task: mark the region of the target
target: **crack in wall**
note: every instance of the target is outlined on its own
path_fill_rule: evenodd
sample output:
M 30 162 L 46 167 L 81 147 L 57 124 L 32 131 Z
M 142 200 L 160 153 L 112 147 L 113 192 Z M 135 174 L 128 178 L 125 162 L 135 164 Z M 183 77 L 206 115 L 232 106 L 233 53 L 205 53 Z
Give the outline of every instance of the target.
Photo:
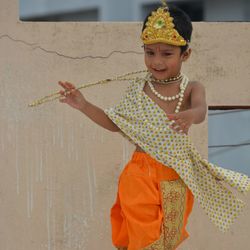
M 22 43 L 27 46 L 32 47 L 33 50 L 39 49 L 44 52 L 50 54 L 54 54 L 60 57 L 62 57 L 68 59 L 78 60 L 87 59 L 107 59 L 111 57 L 114 54 L 120 53 L 121 54 L 135 54 L 142 55 L 143 53 L 144 52 L 130 51 L 124 51 L 116 50 L 112 51 L 106 56 L 95 56 L 89 55 L 77 57 L 66 55 L 53 50 L 49 50 L 44 48 L 40 46 L 35 46 L 38 44 L 36 43 L 30 43 L 23 40 L 13 38 L 7 34 L 5 34 L 0 36 L 0 40 L 4 38 L 7 38 L 12 41 L 18 43 Z
M 11 40 L 15 42 L 20 42 L 28 46 L 33 46 L 37 44 L 35 43 L 29 43 L 25 41 L 17 39 L 15 39 L 6 34 L 0 36 L 0 40 L 5 37 L 6 37 Z

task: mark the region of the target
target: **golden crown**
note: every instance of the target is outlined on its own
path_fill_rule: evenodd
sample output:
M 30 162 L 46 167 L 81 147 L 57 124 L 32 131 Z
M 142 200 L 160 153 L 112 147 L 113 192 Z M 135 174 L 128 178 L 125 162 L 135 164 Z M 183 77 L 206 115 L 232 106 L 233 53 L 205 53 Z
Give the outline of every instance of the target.
M 175 26 L 173 22 L 173 18 L 170 15 L 170 13 L 167 4 L 165 0 L 162 0 L 162 6 L 157 9 L 157 11 L 153 11 L 151 15 L 151 16 L 148 17 L 148 21 L 146 23 L 146 27 L 143 31 L 141 35 L 141 38 L 144 44 L 164 43 L 177 46 L 183 46 L 187 45 L 187 43 L 185 39 L 180 35 L 176 29 L 174 29 Z

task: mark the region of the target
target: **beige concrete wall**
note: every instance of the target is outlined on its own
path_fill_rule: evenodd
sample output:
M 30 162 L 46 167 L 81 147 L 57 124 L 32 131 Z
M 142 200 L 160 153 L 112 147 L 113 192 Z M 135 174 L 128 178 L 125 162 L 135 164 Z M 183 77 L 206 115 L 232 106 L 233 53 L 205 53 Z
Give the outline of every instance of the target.
M 60 250 L 97 249 L 107 250 L 112 249 L 109 215 L 110 208 L 115 200 L 118 176 L 135 148 L 117 134 L 109 132 L 97 126 L 79 112 L 57 101 L 34 108 L 28 108 L 28 103 L 49 93 L 58 90 L 57 81 L 62 80 L 70 81 L 78 85 L 138 69 L 144 69 L 143 56 L 139 36 L 141 24 L 135 23 L 23 23 L 18 21 L 18 9 L 17 0 L 2 0 L 0 4 L 0 72 L 1 77 L 0 90 L 0 177 L 0 250 Z M 193 54 L 189 62 L 185 64 L 184 71 L 190 78 L 202 81 L 207 90 L 207 100 L 210 105 L 250 105 L 250 90 L 249 86 L 250 66 L 250 23 L 194 23 Z M 220 233 L 211 223 L 196 203 L 188 226 L 191 237 L 178 249 L 195 250 L 247 249 L 249 245 L 250 216 L 249 211 L 250 200 L 248 195 L 247 201 L 248 207 L 226 235 Z M 103 108 L 113 105 L 119 98 L 126 87 L 125 82 L 87 88 L 82 91 L 88 100 Z M 205 157 L 207 153 L 207 120 L 203 124 L 194 126 L 191 135 L 195 143 Z

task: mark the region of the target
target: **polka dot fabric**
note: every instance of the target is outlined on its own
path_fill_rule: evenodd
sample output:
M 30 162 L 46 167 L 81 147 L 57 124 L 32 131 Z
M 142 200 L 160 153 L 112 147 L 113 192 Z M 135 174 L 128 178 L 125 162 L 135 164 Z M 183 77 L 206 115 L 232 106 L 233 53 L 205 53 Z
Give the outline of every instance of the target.
M 119 103 L 113 107 L 103 110 L 115 124 L 121 129 L 120 133 L 134 144 L 138 144 L 142 149 L 158 161 L 165 165 L 173 168 L 179 175 L 192 192 L 194 196 L 211 220 L 218 228 L 221 232 L 226 232 L 245 206 L 245 203 L 239 199 L 228 189 L 222 184 L 226 183 L 245 195 L 250 189 L 250 180 L 247 175 L 223 168 L 209 162 L 205 159 L 203 159 L 191 141 L 189 136 L 176 132 L 169 127 L 170 122 L 167 117 L 163 109 L 150 98 L 143 90 L 145 84 L 145 80 L 131 81 L 128 87 Z

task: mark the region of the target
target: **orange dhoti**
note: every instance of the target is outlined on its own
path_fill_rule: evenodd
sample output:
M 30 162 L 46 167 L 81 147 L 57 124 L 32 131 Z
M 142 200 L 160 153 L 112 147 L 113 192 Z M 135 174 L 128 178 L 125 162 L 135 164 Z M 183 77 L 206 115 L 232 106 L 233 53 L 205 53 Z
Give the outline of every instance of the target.
M 173 250 L 185 239 L 189 236 L 185 228 L 187 223 L 188 217 L 192 210 L 194 199 L 193 195 L 188 188 L 173 169 L 166 166 L 160 163 L 144 152 L 136 152 L 133 153 L 132 158 L 126 165 L 119 178 L 118 190 L 116 201 L 111 210 L 112 241 L 114 246 L 119 249 L 136 250 Z

